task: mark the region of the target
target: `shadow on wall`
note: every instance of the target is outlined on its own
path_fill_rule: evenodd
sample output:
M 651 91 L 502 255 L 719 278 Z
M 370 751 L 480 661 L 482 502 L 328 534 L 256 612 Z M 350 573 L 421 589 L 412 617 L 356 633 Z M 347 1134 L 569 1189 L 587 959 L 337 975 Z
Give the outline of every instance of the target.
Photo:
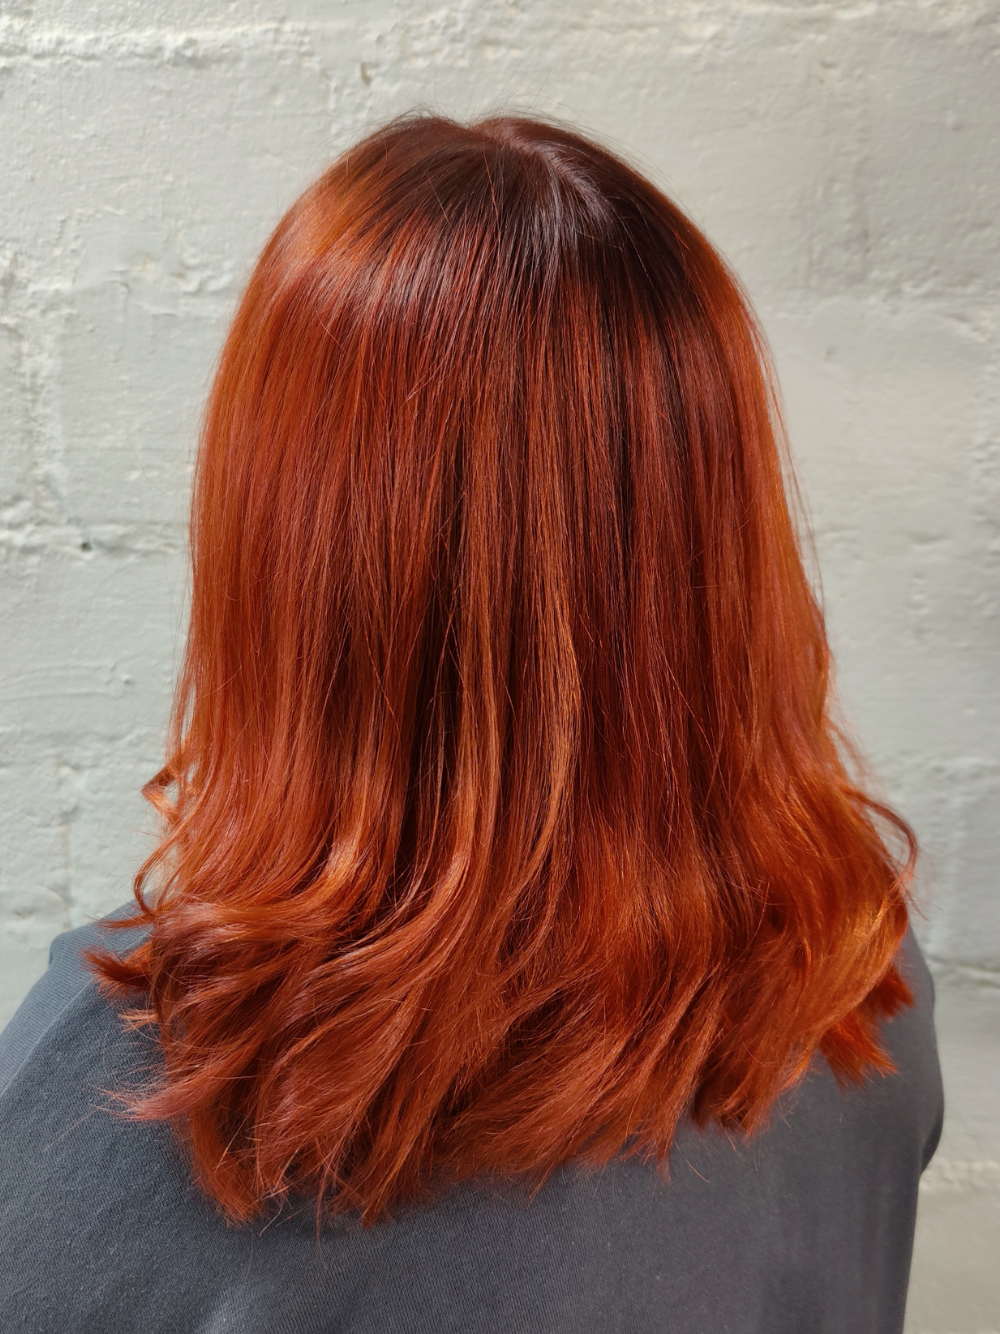
M 935 1010 L 946 1095 L 946 1120 L 938 1152 L 922 1178 L 905 1334 L 1000 1334 L 1000 1302 L 996 1288 L 1000 1248 L 1000 987 L 949 980 L 938 983 Z

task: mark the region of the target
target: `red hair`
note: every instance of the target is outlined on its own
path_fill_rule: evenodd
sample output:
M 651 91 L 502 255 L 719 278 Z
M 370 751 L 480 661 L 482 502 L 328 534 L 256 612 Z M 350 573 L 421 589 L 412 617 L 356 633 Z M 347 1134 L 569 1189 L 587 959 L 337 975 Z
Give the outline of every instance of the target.
M 906 923 L 912 834 L 850 779 L 829 714 L 829 650 L 790 519 L 766 356 L 746 301 L 718 254 L 674 205 L 617 157 L 565 129 L 509 117 L 468 126 L 425 116 L 396 121 L 347 152 L 287 212 L 262 254 L 228 336 L 207 410 L 193 497 L 191 621 L 166 764 L 145 790 L 167 823 L 162 842 L 135 879 L 147 940 L 125 959 L 96 956 L 106 986 L 143 994 L 164 1053 L 163 1079 L 133 1097 L 133 1113 L 181 1127 L 200 1183 L 234 1220 L 295 1192 L 370 1219 L 446 1183 L 486 1173 L 540 1180 L 558 1164 L 638 1151 L 664 1160 L 680 1117 L 753 1129 L 819 1050 L 842 1079 L 889 1066 L 876 1024 L 910 998 L 892 960 Z M 879 831 L 893 827 L 910 850 L 897 860 Z

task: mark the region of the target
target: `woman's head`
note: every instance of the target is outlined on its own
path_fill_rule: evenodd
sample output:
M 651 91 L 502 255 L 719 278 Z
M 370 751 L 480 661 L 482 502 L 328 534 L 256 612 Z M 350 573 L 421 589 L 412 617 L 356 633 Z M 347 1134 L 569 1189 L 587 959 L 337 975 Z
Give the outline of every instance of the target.
M 149 942 L 125 963 L 102 962 L 109 979 L 147 991 L 165 1051 L 165 1080 L 138 1108 L 186 1126 L 202 1182 L 236 1218 L 291 1189 L 328 1192 L 330 1205 L 377 1214 L 435 1182 L 486 1172 L 541 1174 L 575 1155 L 600 1161 L 625 1148 L 665 1153 L 680 1115 L 752 1127 L 819 1046 L 846 1077 L 883 1062 L 873 1025 L 906 995 L 890 963 L 906 918 L 901 876 L 872 823 L 877 808 L 847 778 L 828 717 L 828 649 L 789 518 L 765 360 L 752 317 L 734 279 L 700 232 L 656 189 L 610 153 L 563 129 L 510 117 L 463 126 L 429 116 L 397 121 L 345 154 L 286 214 L 257 264 L 223 352 L 205 422 L 194 495 L 192 617 L 168 763 L 149 790 L 168 821 L 163 842 L 137 881 L 159 871 Z

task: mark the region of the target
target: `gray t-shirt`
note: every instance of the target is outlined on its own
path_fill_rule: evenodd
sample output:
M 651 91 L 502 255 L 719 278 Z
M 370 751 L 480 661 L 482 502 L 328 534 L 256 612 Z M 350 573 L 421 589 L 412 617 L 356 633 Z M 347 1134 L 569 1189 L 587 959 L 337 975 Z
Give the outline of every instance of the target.
M 133 1123 L 109 1111 L 107 1091 L 135 1081 L 159 1063 L 158 1047 L 149 1032 L 126 1032 L 79 959 L 79 949 L 106 937 L 91 925 L 56 938 L 46 972 L 0 1038 L 0 1330 L 87 1334 L 221 1333 L 480 1334 L 896 1334 L 902 1329 L 919 1175 L 936 1147 L 942 1116 L 942 1092 L 933 1029 L 931 980 L 911 934 L 902 946 L 901 963 L 917 1001 L 883 1028 L 899 1072 L 842 1092 L 820 1057 L 802 1084 L 783 1100 L 767 1129 L 747 1140 L 683 1126 L 672 1150 L 670 1179 L 635 1159 L 617 1160 L 599 1173 L 564 1168 L 529 1202 L 523 1192 L 468 1185 L 365 1231 L 352 1220 L 317 1228 L 311 1203 L 249 1226 L 229 1226 L 191 1183 L 184 1159 L 165 1125 Z

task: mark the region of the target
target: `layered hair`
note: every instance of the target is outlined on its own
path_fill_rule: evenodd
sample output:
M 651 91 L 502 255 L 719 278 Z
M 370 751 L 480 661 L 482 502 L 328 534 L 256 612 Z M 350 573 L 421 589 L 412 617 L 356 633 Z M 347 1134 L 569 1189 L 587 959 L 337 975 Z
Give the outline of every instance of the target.
M 830 717 L 829 650 L 790 512 L 779 424 L 763 342 L 737 282 L 699 230 L 655 187 L 611 153 L 564 128 L 506 116 L 468 126 L 430 116 L 394 121 L 347 152 L 290 208 L 262 253 L 228 335 L 207 408 L 193 494 L 191 621 L 165 765 L 144 791 L 165 819 L 162 841 L 135 879 L 144 943 L 122 959 L 109 947 L 95 961 L 107 988 L 140 998 L 132 1018 L 157 1024 L 163 1075 L 130 1096 L 133 1114 L 177 1125 L 204 1189 L 237 1221 L 293 1194 L 371 1219 L 465 1177 L 542 1179 L 560 1164 L 638 1152 L 665 1161 L 680 1118 L 753 1130 L 820 1052 L 842 1080 L 889 1068 L 877 1022 L 910 998 L 892 960 L 905 926 L 913 840 L 904 822 L 864 793 Z

